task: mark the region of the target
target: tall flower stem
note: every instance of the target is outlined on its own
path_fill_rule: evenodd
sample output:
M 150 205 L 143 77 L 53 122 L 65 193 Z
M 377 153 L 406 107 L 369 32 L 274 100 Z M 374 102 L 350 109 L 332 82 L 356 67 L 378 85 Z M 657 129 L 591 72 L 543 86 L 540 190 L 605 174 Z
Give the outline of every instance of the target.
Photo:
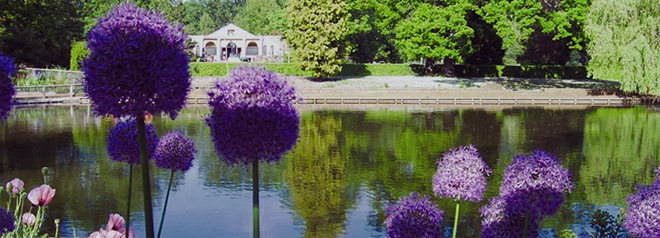
M 252 164 L 253 176 L 253 236 L 254 238 L 258 238 L 260 237 L 259 220 L 259 174 L 258 161 L 255 160 Z
M 459 217 L 460 203 L 460 196 L 458 196 L 458 198 L 456 201 L 456 206 L 455 213 L 454 224 L 452 232 L 452 238 L 456 238 L 457 232 L 458 221 Z
M 133 168 L 133 164 L 130 164 L 129 162 L 129 175 L 128 194 L 127 204 L 126 221 L 126 227 L 130 227 L 131 205 L 132 195 L 132 179 L 133 171 L 132 173 Z M 126 229 L 125 236 L 126 237 L 128 237 L 129 231 L 129 229 Z
M 163 209 L 159 226 L 157 237 L 160 238 L 161 233 L 164 221 L 165 213 L 166 215 L 166 210 L 168 202 L 170 192 L 172 184 L 174 171 L 172 168 L 170 175 L 169 183 L 167 191 Z
M 136 118 L 138 130 L 138 137 L 140 152 L 140 159 L 142 172 L 143 188 L 143 196 L 145 223 L 146 238 L 153 238 L 154 236 L 153 213 L 152 208 L 151 183 L 149 167 L 149 163 L 147 155 L 147 150 L 145 129 L 144 116 L 140 115 Z

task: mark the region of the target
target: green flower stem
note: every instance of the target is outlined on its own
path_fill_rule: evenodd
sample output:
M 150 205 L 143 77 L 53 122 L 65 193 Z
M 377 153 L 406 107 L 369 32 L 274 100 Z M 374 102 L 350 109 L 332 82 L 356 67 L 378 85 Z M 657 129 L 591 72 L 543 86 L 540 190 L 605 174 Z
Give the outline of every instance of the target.
M 528 233 L 529 226 L 530 214 L 528 210 L 525 217 L 525 221 L 523 233 L 523 238 L 526 238 Z
M 58 236 L 59 234 L 59 224 L 60 220 L 59 219 L 55 219 L 56 230 L 55 237 L 56 238 L 60 237 Z
M 169 183 L 167 192 L 162 213 L 158 231 L 157 236 L 159 238 L 160 238 L 161 233 L 164 221 L 165 213 L 166 215 L 166 210 L 168 202 L 170 192 L 172 184 L 173 178 L 174 170 L 171 170 Z
M 259 225 L 259 176 L 258 161 L 254 161 L 252 164 L 253 174 L 253 237 L 255 238 L 259 238 L 260 236 Z
M 145 230 L 147 238 L 154 238 L 154 232 L 152 204 L 151 187 L 151 183 L 147 150 L 145 128 L 144 117 L 141 115 L 136 118 L 137 122 L 138 132 L 138 137 L 140 152 L 142 174 L 143 192 L 144 211 L 145 221 Z
M 460 203 L 460 195 L 456 201 L 456 205 L 455 214 L 454 224 L 452 232 L 452 238 L 456 238 L 457 232 L 458 221 L 459 217 Z
M 133 164 L 130 164 L 129 162 L 129 175 L 128 194 L 127 204 L 126 221 L 126 227 L 130 227 L 131 205 L 132 195 L 132 179 L 133 171 L 132 173 L 133 168 Z M 129 231 L 129 229 L 126 229 L 125 233 L 125 237 L 128 237 Z

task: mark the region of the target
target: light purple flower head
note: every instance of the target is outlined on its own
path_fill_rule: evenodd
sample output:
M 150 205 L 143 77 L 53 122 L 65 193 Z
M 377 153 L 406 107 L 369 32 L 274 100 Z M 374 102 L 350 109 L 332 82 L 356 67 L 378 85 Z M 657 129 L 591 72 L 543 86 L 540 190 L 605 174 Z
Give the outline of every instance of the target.
M 118 122 L 110 131 L 108 138 L 107 145 L 108 154 L 112 160 L 120 162 L 126 162 L 132 164 L 139 164 L 140 162 L 139 146 L 138 141 L 138 131 L 137 124 L 135 119 L 130 119 L 128 120 Z M 155 152 L 156 147 L 158 143 L 158 137 L 152 124 L 146 124 L 145 129 L 148 157 L 152 158 Z
M 640 192 L 633 194 L 631 194 L 627 199 L 629 206 L 624 219 L 623 224 L 627 231 L 641 238 L 655 238 L 660 237 L 660 175 L 656 182 L 650 186 L 639 186 Z
M 429 200 L 428 196 L 420 197 L 417 193 L 413 192 L 409 197 L 402 197 L 398 202 L 387 207 L 386 211 L 387 217 L 385 221 L 389 238 L 406 238 L 410 237 L 429 238 L 442 237 L 443 232 L 441 225 L 444 213 L 433 204 Z
M 442 159 L 438 161 L 438 167 L 433 179 L 433 190 L 436 195 L 457 199 L 463 199 L 469 201 L 477 202 L 482 200 L 484 192 L 486 188 L 486 175 L 490 175 L 491 171 L 482 159 L 475 146 L 471 145 L 467 147 L 462 146 L 451 150 L 443 155 Z
M 160 138 L 155 153 L 155 164 L 160 168 L 183 171 L 187 171 L 192 165 L 192 161 L 194 158 L 194 154 L 197 152 L 193 141 L 188 137 L 179 131 L 173 131 Z
M 0 120 L 5 119 L 8 115 L 11 109 L 13 100 L 13 96 L 15 95 L 15 89 L 10 77 L 12 75 L 16 73 L 16 68 L 14 65 L 14 60 L 10 57 L 4 55 L 0 53 Z
M 9 194 L 15 195 L 19 194 L 24 188 L 24 183 L 21 179 L 15 178 L 9 182 L 7 182 L 6 187 L 6 189 L 11 193 Z
M 14 226 L 15 219 L 12 213 L 5 209 L 0 207 L 0 235 L 11 232 L 15 229 L 15 224 Z
M 87 44 L 91 53 L 83 64 L 82 70 L 85 74 L 85 91 L 92 102 L 96 113 L 102 115 L 109 114 L 118 118 L 124 116 L 140 117 L 146 112 L 156 115 L 162 113 L 168 113 L 173 119 L 185 104 L 187 95 L 190 89 L 189 59 L 185 49 L 184 43 L 187 37 L 183 32 L 181 26 L 173 26 L 159 13 L 147 11 L 138 7 L 131 3 L 123 3 L 98 20 L 98 24 L 89 32 Z
M 557 212 L 564 199 L 564 194 L 569 192 L 573 187 L 569 171 L 562 166 L 553 155 L 541 150 L 537 150 L 528 156 L 522 155 L 516 155 L 510 165 L 506 168 L 502 184 L 500 188 L 500 196 L 507 200 L 507 203 L 515 203 L 518 209 L 529 210 L 535 210 L 532 212 L 538 212 L 540 216 L 546 216 L 551 215 Z
M 260 160 L 271 162 L 279 161 L 282 155 L 294 146 L 298 137 L 299 127 L 299 117 L 293 103 L 296 97 L 294 88 L 273 72 L 260 68 L 245 66 L 233 68 L 228 78 L 216 84 L 216 88 L 208 93 L 210 97 L 209 102 L 213 112 L 205 119 L 210 128 L 216 151 L 228 164 L 251 163 Z

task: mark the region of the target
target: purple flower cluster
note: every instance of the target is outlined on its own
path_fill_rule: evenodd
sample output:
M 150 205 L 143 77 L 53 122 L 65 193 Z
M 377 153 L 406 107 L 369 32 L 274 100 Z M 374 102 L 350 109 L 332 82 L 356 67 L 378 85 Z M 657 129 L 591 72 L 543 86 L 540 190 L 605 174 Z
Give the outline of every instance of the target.
M 153 114 L 168 113 L 173 119 L 185 104 L 187 95 L 190 90 L 189 58 L 185 50 L 184 43 L 187 38 L 180 26 L 172 26 L 160 13 L 150 12 L 140 8 L 131 3 L 125 3 L 120 5 L 99 20 L 98 24 L 89 32 L 87 44 L 90 51 L 90 55 L 83 64 L 82 70 L 85 74 L 85 92 L 92 101 L 97 114 L 109 114 L 116 117 L 129 116 L 138 117 L 147 112 Z
M 660 173 L 655 183 L 650 186 L 641 186 L 638 193 L 630 195 L 627 199 L 629 206 L 624 219 L 623 224 L 627 231 L 641 238 L 655 238 L 660 237 Z
M 538 233 L 539 223 L 547 216 L 553 215 L 557 212 L 564 200 L 564 194 L 569 192 L 573 187 L 569 171 L 563 167 L 554 156 L 540 149 L 527 156 L 521 155 L 515 156 L 513 161 L 506 169 L 500 189 L 500 196 L 492 199 L 489 204 L 483 207 L 480 211 L 482 215 L 482 237 L 521 237 L 526 231 L 528 237 L 535 237 Z
M 0 120 L 4 119 L 7 117 L 12 106 L 12 99 L 15 93 L 14 85 L 11 80 L 10 75 L 15 74 L 16 70 L 14 64 L 14 60 L 10 57 L 0 54 Z
M 480 156 L 476 148 L 472 145 L 465 147 L 459 147 L 451 150 L 443 155 L 442 159 L 438 161 L 438 167 L 433 179 L 433 190 L 435 194 L 456 199 L 463 199 L 469 201 L 477 202 L 482 200 L 484 192 L 486 188 L 486 180 L 485 176 L 492 172 Z
M 423 238 L 429 238 L 442 237 L 443 232 L 441 228 L 444 213 L 433 204 L 429 200 L 428 196 L 420 197 L 417 193 L 413 192 L 410 196 L 401 198 L 398 202 L 387 207 L 386 211 L 387 217 L 385 221 L 389 238 L 406 238 L 410 237 Z
M 129 119 L 118 123 L 111 129 L 108 138 L 107 149 L 111 159 L 120 162 L 126 162 L 132 164 L 140 164 L 140 159 L 138 137 L 138 131 L 137 124 L 135 119 Z M 145 129 L 148 157 L 152 158 L 155 152 L 158 141 L 158 137 L 152 124 L 146 124 Z
M 230 164 L 255 162 L 261 160 L 272 162 L 279 161 L 282 155 L 294 146 L 298 137 L 299 127 L 299 117 L 293 103 L 296 97 L 294 88 L 272 71 L 254 67 L 242 66 L 232 70 L 228 78 L 216 84 L 216 88 L 208 93 L 210 97 L 209 102 L 213 112 L 206 118 L 207 125 L 209 125 L 216 150 L 221 157 Z
M 10 212 L 3 208 L 0 208 L 0 235 L 11 232 L 15 229 L 14 221 L 14 215 Z
M 197 152 L 194 144 L 192 140 L 181 132 L 179 131 L 173 131 L 160 138 L 155 153 L 155 164 L 160 168 L 183 171 L 187 171 L 192 165 L 192 161 L 194 158 L 194 154 Z

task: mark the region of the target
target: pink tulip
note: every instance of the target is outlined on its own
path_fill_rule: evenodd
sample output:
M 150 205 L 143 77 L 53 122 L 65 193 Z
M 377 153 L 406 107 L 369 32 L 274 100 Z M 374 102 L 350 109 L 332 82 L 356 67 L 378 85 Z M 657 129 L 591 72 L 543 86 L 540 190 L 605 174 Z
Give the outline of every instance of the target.
M 6 184 L 6 188 L 8 191 L 11 190 L 10 193 L 13 195 L 19 194 L 24 187 L 24 183 L 21 179 L 15 178 Z
M 32 214 L 28 212 L 27 212 L 23 214 L 21 218 L 22 223 L 27 226 L 33 226 L 35 223 L 36 219 L 35 215 Z
M 56 190 L 51 188 L 49 185 L 45 184 L 33 189 L 29 192 L 27 197 L 30 202 L 34 205 L 39 206 L 47 206 L 51 201 L 55 194 Z
M 106 230 L 114 230 L 124 234 L 125 231 L 125 226 L 124 228 L 125 222 L 125 221 L 123 217 L 118 214 L 117 214 L 114 213 L 109 215 L 109 219 L 107 224 L 106 226 Z

